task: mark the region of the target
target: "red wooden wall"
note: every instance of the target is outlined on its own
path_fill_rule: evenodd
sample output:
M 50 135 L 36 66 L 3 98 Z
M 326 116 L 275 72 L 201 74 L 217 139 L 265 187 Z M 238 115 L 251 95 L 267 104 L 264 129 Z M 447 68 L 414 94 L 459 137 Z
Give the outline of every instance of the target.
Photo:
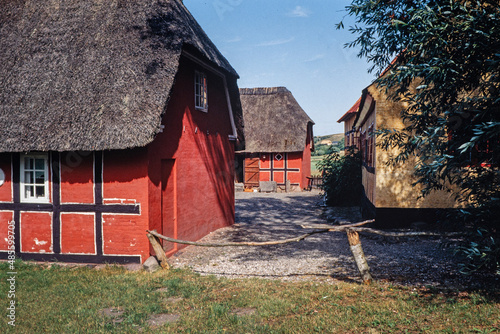
M 147 207 L 141 212 L 141 203 L 147 203 L 147 169 L 146 150 L 142 148 L 142 158 L 140 150 L 100 152 L 78 152 L 62 153 L 52 152 L 47 155 L 49 163 L 49 181 L 50 199 L 48 203 L 36 203 L 22 202 L 14 194 L 19 187 L 19 181 L 12 182 L 12 166 L 19 167 L 20 154 L 2 154 L 0 162 L 0 168 L 10 176 L 0 188 L 0 232 L 0 253 L 4 258 L 8 249 L 5 239 L 8 233 L 6 227 L 9 221 L 15 220 L 16 252 L 23 258 L 37 260 L 54 260 L 77 262 L 131 262 L 143 260 L 149 256 L 148 242 L 137 232 L 148 228 Z
M 311 174 L 311 157 L 312 141 L 311 128 L 309 125 L 308 127 L 307 137 L 304 150 L 301 152 L 290 152 L 286 153 L 280 152 L 266 153 L 248 154 L 245 158 L 245 165 L 248 165 L 250 160 L 255 156 L 260 157 L 259 164 L 259 181 L 276 181 L 278 185 L 283 186 L 285 185 L 286 179 L 290 180 L 291 185 L 295 185 L 303 189 L 308 186 L 308 178 Z M 245 180 L 248 178 L 245 175 Z
M 290 152 L 286 153 L 260 153 L 260 181 L 276 181 L 278 185 L 285 185 L 286 179 L 288 179 L 292 185 L 300 186 L 301 189 L 305 187 L 302 180 L 303 170 L 303 152 Z
M 184 58 L 176 78 L 176 84 L 172 92 L 163 123 L 165 127 L 163 131 L 148 148 L 150 181 L 149 188 L 150 227 L 171 237 L 188 240 L 197 240 L 215 229 L 234 224 L 234 144 L 228 139 L 232 132 L 224 85 L 222 78 L 189 60 Z M 196 110 L 194 104 L 194 76 L 196 70 L 204 72 L 208 80 L 208 112 Z M 168 254 L 175 252 L 181 245 L 175 247 L 171 244 L 164 244 Z
M 223 79 L 191 61 L 183 58 L 162 123 L 166 128 L 147 147 L 120 151 L 49 153 L 49 180 L 50 202 L 39 205 L 31 203 L 21 203 L 14 193 L 19 186 L 12 177 L 13 166 L 19 167 L 19 154 L 0 154 L 0 167 L 6 175 L 4 184 L 0 188 L 0 258 L 6 258 L 8 247 L 8 221 L 16 220 L 16 252 L 26 259 L 80 262 L 133 262 L 144 261 L 151 253 L 145 230 L 156 229 L 160 232 L 181 239 L 196 240 L 216 229 L 234 223 L 234 145 L 229 139 L 232 132 Z M 194 109 L 194 70 L 205 72 L 208 79 L 208 113 Z M 178 250 L 170 245 L 165 245 L 169 255 Z
M 308 185 L 308 181 L 307 177 L 311 177 L 311 153 L 313 149 L 313 141 L 312 126 L 313 126 L 310 122 L 308 125 L 306 144 L 302 156 L 302 176 L 301 184 L 304 186 L 301 188 L 306 188 Z

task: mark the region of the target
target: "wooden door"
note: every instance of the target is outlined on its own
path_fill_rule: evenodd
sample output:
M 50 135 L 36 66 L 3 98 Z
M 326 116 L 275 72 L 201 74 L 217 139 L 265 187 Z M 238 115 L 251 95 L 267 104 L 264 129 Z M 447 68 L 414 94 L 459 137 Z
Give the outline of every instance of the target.
M 161 178 L 162 186 L 161 184 L 162 192 L 161 200 L 162 212 L 162 234 L 172 238 L 177 238 L 177 228 L 178 224 L 177 217 L 177 175 L 175 161 L 174 159 L 166 159 L 161 161 Z M 167 252 L 177 250 L 177 244 L 165 241 L 162 241 L 164 250 Z
M 248 156 L 247 156 L 245 160 L 244 179 L 244 183 L 245 187 L 257 187 L 259 186 L 260 176 L 260 159 L 258 156 L 250 155 Z

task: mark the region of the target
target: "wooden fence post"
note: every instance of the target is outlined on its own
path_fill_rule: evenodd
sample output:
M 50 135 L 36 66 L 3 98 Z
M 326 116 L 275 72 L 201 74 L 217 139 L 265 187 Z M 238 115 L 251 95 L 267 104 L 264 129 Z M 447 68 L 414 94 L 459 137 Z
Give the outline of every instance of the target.
M 147 236 L 155 252 L 156 256 L 159 261 L 162 268 L 165 269 L 170 269 L 170 265 L 169 264 L 163 248 L 161 245 L 159 238 L 147 232 Z M 156 232 L 156 230 L 153 231 Z
M 369 285 L 372 281 L 372 277 L 370 273 L 368 264 L 362 248 L 359 236 L 359 233 L 351 229 L 347 229 L 347 235 L 351 251 L 353 255 L 359 271 L 362 279 L 365 284 Z

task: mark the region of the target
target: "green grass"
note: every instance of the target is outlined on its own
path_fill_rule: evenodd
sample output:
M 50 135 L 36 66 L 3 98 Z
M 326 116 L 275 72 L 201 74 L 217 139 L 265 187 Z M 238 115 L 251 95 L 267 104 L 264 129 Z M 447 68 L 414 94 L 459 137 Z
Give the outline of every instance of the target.
M 350 283 L 329 284 L 316 282 L 286 283 L 276 281 L 252 279 L 238 280 L 221 279 L 210 276 L 200 276 L 184 270 L 161 271 L 153 274 L 142 272 L 128 272 L 119 267 L 109 267 L 99 270 L 87 268 L 51 267 L 17 262 L 16 293 L 16 328 L 7 325 L 8 318 L 2 315 L 0 323 L 0 333 L 136 333 L 140 328 L 143 333 L 157 332 L 164 333 L 365 333 L 370 331 L 380 333 L 500 333 L 500 305 L 498 291 L 481 292 L 449 291 L 422 288 L 396 287 L 380 283 L 367 286 Z M 180 315 L 179 321 L 153 329 L 147 326 L 146 321 L 151 315 L 163 313 Z M 124 311 L 121 322 L 116 323 L 98 311 L 112 307 Z M 7 286 L 3 282 L 0 286 L 2 310 L 6 313 L 7 297 Z M 249 308 L 256 311 L 250 315 L 237 316 L 232 311 L 237 308 Z M 0 263 L 0 280 L 6 282 L 8 269 L 6 263 Z M 169 297 L 180 297 L 179 301 L 173 303 L 165 300 Z
M 319 156 L 312 156 L 311 159 L 311 175 L 319 175 L 321 174 L 318 169 L 317 167 L 317 163 L 324 159 L 326 156 L 327 155 L 323 155 Z M 343 151 L 339 154 L 343 155 Z
M 312 156 L 311 159 L 311 175 L 320 175 L 320 172 L 318 171 L 317 164 L 320 161 L 326 156 L 324 155 L 320 155 L 322 156 Z
M 311 159 L 311 174 L 314 175 L 318 175 L 321 173 L 318 171 L 317 164 L 317 163 L 323 159 L 325 157 L 323 156 L 312 156 Z

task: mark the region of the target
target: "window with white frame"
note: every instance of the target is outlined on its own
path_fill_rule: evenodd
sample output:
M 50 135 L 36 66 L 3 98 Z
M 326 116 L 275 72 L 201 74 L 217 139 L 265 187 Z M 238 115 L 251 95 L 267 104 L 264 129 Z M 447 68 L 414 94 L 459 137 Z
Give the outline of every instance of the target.
M 195 72 L 195 108 L 199 110 L 206 111 L 204 112 L 208 111 L 207 86 L 207 78 L 205 74 L 200 72 Z
M 21 154 L 20 169 L 21 202 L 49 202 L 48 179 L 48 159 L 47 154 Z

